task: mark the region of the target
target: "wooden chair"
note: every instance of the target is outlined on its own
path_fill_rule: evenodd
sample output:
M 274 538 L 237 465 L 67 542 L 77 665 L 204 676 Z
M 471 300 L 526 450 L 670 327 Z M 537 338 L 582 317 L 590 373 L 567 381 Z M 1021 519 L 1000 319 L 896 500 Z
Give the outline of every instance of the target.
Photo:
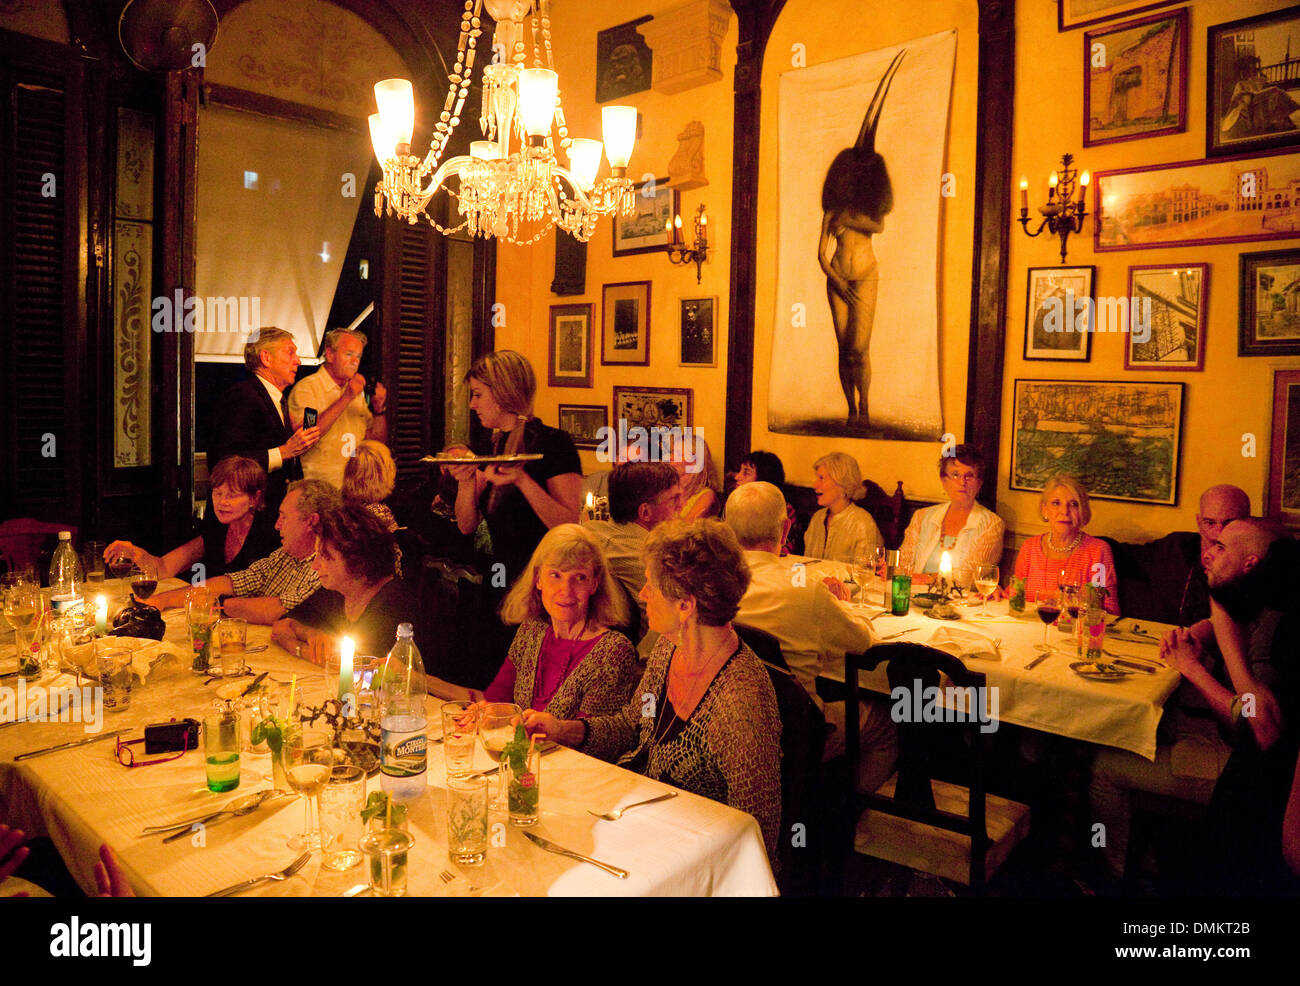
M 779 642 L 775 636 L 762 629 L 738 623 L 733 623 L 734 628 L 741 639 L 756 655 L 764 664 L 785 672 L 787 675 L 792 674 L 781 651 Z
M 976 893 L 983 893 L 987 880 L 1029 832 L 1029 806 L 985 793 L 983 773 L 984 739 L 974 714 L 958 722 L 898 722 L 899 763 L 896 773 L 873 795 L 851 791 L 849 799 L 855 813 L 865 806 L 852 837 L 855 851 L 969 886 Z M 886 661 L 890 689 L 905 688 L 908 704 L 915 710 L 917 680 L 923 689 L 942 686 L 942 674 L 957 688 L 984 688 L 986 675 L 968 670 L 956 657 L 916 643 L 880 644 L 863 654 L 846 654 L 846 722 L 855 722 L 859 670 L 872 670 Z M 957 754 L 967 786 L 935 778 L 935 771 L 945 754 Z M 856 779 L 860 742 L 856 729 L 845 730 L 850 779 Z

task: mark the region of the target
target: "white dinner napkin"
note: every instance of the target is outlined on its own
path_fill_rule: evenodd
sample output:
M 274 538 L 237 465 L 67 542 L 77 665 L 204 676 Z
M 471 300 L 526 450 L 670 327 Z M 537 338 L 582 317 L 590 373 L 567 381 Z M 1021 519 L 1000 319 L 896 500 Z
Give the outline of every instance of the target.
M 1000 640 L 994 638 L 975 630 L 948 626 L 942 626 L 937 629 L 929 642 L 930 646 L 962 659 L 1001 660 Z

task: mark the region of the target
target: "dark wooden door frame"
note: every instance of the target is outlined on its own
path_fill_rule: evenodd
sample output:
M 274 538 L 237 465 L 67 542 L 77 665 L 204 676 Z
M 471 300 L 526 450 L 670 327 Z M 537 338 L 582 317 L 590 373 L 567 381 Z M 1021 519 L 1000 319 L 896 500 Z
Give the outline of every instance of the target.
M 1014 42 L 1015 0 L 976 0 L 979 7 L 979 43 L 973 271 L 964 441 L 978 447 L 986 458 L 988 476 L 998 476 L 1005 336 L 1014 86 Z M 733 149 L 732 242 L 725 431 L 725 462 L 732 469 L 749 450 L 753 419 L 753 374 L 762 62 L 770 34 L 787 0 L 730 0 L 738 20 Z M 980 499 L 991 508 L 996 504 L 997 483 L 985 483 Z

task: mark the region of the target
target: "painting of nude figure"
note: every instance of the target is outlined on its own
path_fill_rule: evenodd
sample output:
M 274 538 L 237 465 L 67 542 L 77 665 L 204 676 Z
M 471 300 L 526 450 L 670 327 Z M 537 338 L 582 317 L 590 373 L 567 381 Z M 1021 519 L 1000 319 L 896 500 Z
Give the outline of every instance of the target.
M 940 199 L 935 188 L 943 169 L 956 34 L 945 32 L 894 47 L 785 73 L 780 79 L 777 289 L 768 408 L 768 429 L 778 432 L 922 441 L 938 439 L 943 431 L 938 358 L 938 286 Z M 916 181 L 917 175 L 934 175 L 935 181 Z

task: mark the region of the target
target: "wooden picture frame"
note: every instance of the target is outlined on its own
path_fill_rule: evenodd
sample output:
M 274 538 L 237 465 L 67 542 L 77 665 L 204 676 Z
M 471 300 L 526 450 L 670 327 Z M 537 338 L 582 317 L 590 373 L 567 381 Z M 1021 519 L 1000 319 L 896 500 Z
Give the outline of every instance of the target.
M 709 297 L 683 298 L 679 300 L 679 366 L 715 367 L 717 363 L 717 323 L 718 301 L 716 296 Z
M 1300 5 L 1209 27 L 1207 33 L 1206 157 L 1256 152 L 1300 145 L 1300 120 L 1292 116 L 1300 107 L 1292 91 L 1273 84 L 1278 81 L 1295 81 L 1287 78 L 1300 52 Z
M 1040 492 L 1047 477 L 1060 472 L 1078 477 L 1093 498 L 1168 505 L 1177 505 L 1184 384 L 1158 382 L 1018 379 L 1014 381 L 1010 489 Z
M 558 427 L 569 434 L 576 448 L 597 449 L 606 438 L 600 431 L 609 427 L 609 409 L 606 405 L 568 404 L 559 404 L 558 409 Z
M 1187 75 L 1189 11 L 1187 7 L 1084 33 L 1084 147 L 1184 132 L 1187 126 Z
M 550 387 L 573 387 L 590 388 L 593 383 L 593 346 L 592 303 L 550 306 L 548 360 L 548 382 Z
M 666 250 L 671 238 L 666 223 L 671 222 L 679 212 L 678 193 L 668 185 L 669 178 L 655 178 L 636 184 L 634 194 L 635 214 L 629 218 L 616 213 L 612 222 L 612 256 L 620 257 Z
M 602 291 L 602 365 L 649 365 L 649 345 L 651 281 L 634 281 L 605 284 Z
M 1024 359 L 1030 361 L 1089 361 L 1093 328 L 1091 320 L 1093 308 L 1092 301 L 1096 270 L 1093 266 L 1029 268 L 1027 275 L 1025 318 Z M 1086 298 L 1087 303 L 1081 311 L 1076 302 Z
M 1204 367 L 1209 265 L 1204 263 L 1177 265 L 1142 265 L 1129 267 L 1128 292 L 1129 319 L 1125 343 L 1125 370 L 1202 371 Z
M 1300 528 L 1300 369 L 1275 370 L 1271 427 L 1270 464 L 1266 497 L 1266 516 L 1284 522 L 1288 527 Z
M 613 390 L 613 416 L 621 430 L 622 421 L 626 420 L 628 430 L 639 426 L 647 429 L 676 427 L 689 428 L 693 426 L 693 393 L 692 389 L 625 386 L 615 386 Z
M 1058 0 L 1058 34 L 1124 16 L 1129 16 L 1176 4 L 1182 0 Z
M 1241 155 L 1097 172 L 1094 182 L 1094 249 L 1099 252 L 1294 238 L 1300 236 L 1300 214 L 1288 201 L 1291 182 L 1300 181 L 1300 154 Z
M 637 26 L 653 19 L 650 14 L 597 32 L 596 42 L 596 68 L 595 101 L 601 103 L 650 89 L 652 82 L 653 53 L 642 35 L 636 30 Z
M 1300 356 L 1300 248 L 1284 250 L 1244 253 L 1239 256 L 1239 356 Z

